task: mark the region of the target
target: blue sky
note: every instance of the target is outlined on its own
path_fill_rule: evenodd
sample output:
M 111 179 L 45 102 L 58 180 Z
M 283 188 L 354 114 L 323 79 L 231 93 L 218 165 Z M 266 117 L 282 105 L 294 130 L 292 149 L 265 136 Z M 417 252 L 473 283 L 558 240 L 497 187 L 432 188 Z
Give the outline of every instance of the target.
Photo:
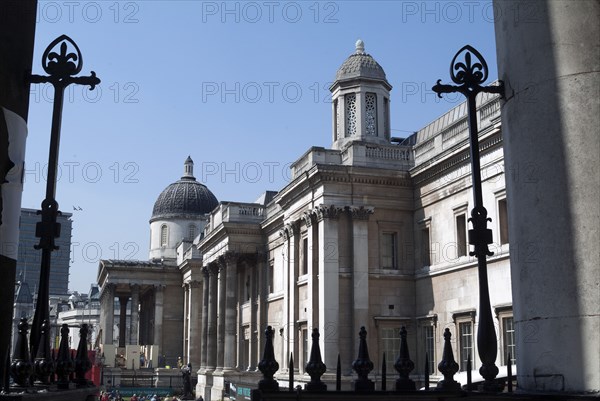
M 195 177 L 210 188 L 219 200 L 253 201 L 265 190 L 278 190 L 289 181 L 288 166 L 311 146 L 331 147 L 331 108 L 328 89 L 338 68 L 353 51 L 356 39 L 365 41 L 365 50 L 381 64 L 391 85 L 391 135 L 405 138 L 463 100 L 456 96 L 439 100 L 431 90 L 437 79 L 449 82 L 449 64 L 456 51 L 467 43 L 477 48 L 489 62 L 491 81 L 497 78 L 494 32 L 494 13 L 491 2 L 461 1 L 249 1 L 39 1 L 33 73 L 43 73 L 40 60 L 46 45 L 63 33 L 75 40 L 83 53 L 83 76 L 94 70 L 103 82 L 95 92 L 76 85 L 67 90 L 64 107 L 59 164 L 62 172 L 56 191 L 61 211 L 73 213 L 70 289 L 86 292 L 96 277 L 99 258 L 148 259 L 149 221 L 155 199 L 166 186 L 183 175 L 183 160 L 190 154 L 195 162 Z M 52 106 L 52 88 L 38 84 L 31 89 L 23 207 L 39 208 L 44 195 Z

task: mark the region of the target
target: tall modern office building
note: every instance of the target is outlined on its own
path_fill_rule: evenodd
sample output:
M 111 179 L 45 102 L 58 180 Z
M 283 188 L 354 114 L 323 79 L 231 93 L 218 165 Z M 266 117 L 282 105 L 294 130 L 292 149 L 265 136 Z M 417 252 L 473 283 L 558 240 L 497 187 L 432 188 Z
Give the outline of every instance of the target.
M 35 237 L 36 223 L 41 221 L 41 215 L 37 214 L 37 210 L 33 209 L 22 208 L 19 226 L 20 230 L 19 239 L 19 248 L 17 264 L 17 276 L 23 282 L 27 283 L 31 292 L 36 294 L 39 282 L 41 259 L 41 250 L 37 250 L 33 247 L 39 243 L 39 238 Z M 68 292 L 72 227 L 71 213 L 63 213 L 58 216 L 58 221 L 61 225 L 61 236 L 55 240 L 59 249 L 53 252 L 51 258 L 51 271 L 49 287 L 49 293 L 52 295 L 66 295 Z

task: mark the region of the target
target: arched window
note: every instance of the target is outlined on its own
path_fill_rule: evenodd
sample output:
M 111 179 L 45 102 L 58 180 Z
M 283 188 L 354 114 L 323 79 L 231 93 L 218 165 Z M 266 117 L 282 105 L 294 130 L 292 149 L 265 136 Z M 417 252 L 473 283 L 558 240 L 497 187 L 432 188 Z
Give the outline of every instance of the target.
M 188 239 L 191 241 L 193 241 L 196 235 L 196 226 L 192 224 L 191 223 L 188 227 Z
M 163 247 L 167 246 L 168 236 L 168 229 L 167 225 L 163 225 L 162 224 L 161 229 L 160 245 Z

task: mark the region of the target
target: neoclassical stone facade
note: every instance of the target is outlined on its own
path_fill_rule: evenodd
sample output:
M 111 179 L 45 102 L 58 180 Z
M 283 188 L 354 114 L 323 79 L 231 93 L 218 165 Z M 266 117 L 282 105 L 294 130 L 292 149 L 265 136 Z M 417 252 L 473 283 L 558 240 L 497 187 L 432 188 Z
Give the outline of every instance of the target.
M 197 395 L 207 400 L 219 400 L 232 383 L 237 388 L 254 388 L 261 375 L 256 368 L 262 355 L 265 329 L 270 324 L 275 329 L 274 348 L 280 367 L 278 378 L 287 378 L 289 355 L 294 354 L 297 386 L 311 379 L 304 371 L 310 349 L 312 328 L 319 328 L 322 358 L 327 367 L 324 381 L 333 380 L 338 354 L 342 363 L 343 387 L 350 387 L 352 376 L 351 364 L 358 352 L 358 331 L 365 326 L 370 354 L 379 375 L 384 351 L 390 373 L 399 350 L 400 327 L 407 327 L 410 353 L 415 363 L 414 380 L 423 379 L 427 352 L 433 382 L 441 377 L 435 368 L 441 359 L 444 328 L 451 330 L 456 361 L 464 372 L 468 355 L 478 367 L 476 340 L 478 298 L 477 261 L 469 255 L 467 218 L 472 207 L 466 106 L 462 103 L 405 140 L 391 137 L 389 105 L 392 87 L 382 67 L 364 50 L 364 44 L 358 41 L 355 52 L 341 66 L 332 87 L 332 148 L 312 147 L 291 165 L 292 181 L 278 192 L 267 192 L 254 203 L 222 202 L 191 217 L 170 215 L 152 219 L 152 258 L 160 254 L 162 258 L 128 267 L 117 261 L 101 261 L 99 281 L 107 300 L 102 309 L 107 331 L 111 320 L 111 301 L 122 295 L 141 312 L 130 320 L 138 341 L 159 346 L 159 354 L 181 355 L 198 373 Z M 478 100 L 484 203 L 492 220 L 494 255 L 488 260 L 491 300 L 499 339 L 497 365 L 505 365 L 508 351 L 515 358 L 506 204 L 499 97 L 483 95 Z M 188 219 L 203 227 L 193 239 L 184 234 Z M 166 228 L 180 237 L 165 237 L 155 231 Z M 131 283 L 140 285 L 135 303 Z M 115 340 L 105 334 L 105 343 Z

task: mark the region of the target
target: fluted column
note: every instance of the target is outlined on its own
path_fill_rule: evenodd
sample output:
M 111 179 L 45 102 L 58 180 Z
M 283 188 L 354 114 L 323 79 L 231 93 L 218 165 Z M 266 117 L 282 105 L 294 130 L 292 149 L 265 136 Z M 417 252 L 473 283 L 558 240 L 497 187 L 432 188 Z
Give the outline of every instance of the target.
M 218 302 L 217 325 L 217 337 L 216 366 L 216 370 L 222 370 L 224 365 L 225 328 L 226 298 L 226 278 L 227 274 L 226 263 L 224 257 L 220 257 L 218 265 L 219 266 L 218 283 Z
M 206 369 L 209 370 L 214 370 L 217 362 L 217 319 L 218 273 L 219 269 L 217 263 L 212 263 L 208 266 L 209 284 L 208 305 L 207 328 L 207 349 L 206 356 L 207 354 Z
M 131 307 L 130 330 L 130 344 L 136 345 L 139 344 L 139 296 L 140 286 L 137 284 L 130 284 L 131 298 Z
M 114 296 L 115 288 L 114 284 L 105 284 L 105 285 L 102 291 L 102 295 L 101 322 L 103 333 L 103 344 L 113 344 L 114 340 L 113 336 L 114 320 Z
M 223 370 L 235 370 L 236 366 L 236 354 L 237 314 L 238 292 L 237 271 L 238 255 L 233 252 L 226 252 L 224 259 L 227 271 L 226 276 L 225 311 L 225 330 L 224 357 Z
M 318 223 L 316 217 L 316 213 L 313 211 L 308 211 L 304 213 L 303 218 L 307 227 L 307 237 L 309 248 L 307 264 L 308 278 L 308 282 L 307 286 L 309 299 L 311 300 L 311 311 L 307 315 L 307 324 L 308 328 L 317 328 L 319 323 L 319 299 L 318 295 L 319 285 L 318 273 L 319 259 L 319 246 Z
M 164 293 L 165 285 L 156 285 L 154 291 L 155 289 L 155 302 L 154 309 L 155 307 L 154 320 L 154 344 L 159 346 L 159 352 L 162 353 L 163 345 L 163 315 L 164 297 Z
M 257 262 L 255 258 L 246 262 L 250 271 L 251 282 L 250 285 L 250 325 L 249 323 L 250 334 L 248 354 L 248 365 L 244 367 L 247 371 L 252 371 L 256 369 L 257 357 L 257 351 L 256 347 L 257 343 L 257 330 L 258 332 L 257 320 L 259 315 L 258 310 L 259 305 L 258 298 L 259 291 L 257 279 L 258 273 L 257 268 Z
M 201 283 L 193 279 L 189 284 L 189 342 L 188 347 L 189 351 L 188 362 L 192 364 L 192 368 L 197 370 L 200 365 L 201 357 L 201 319 L 200 319 L 202 307 L 202 292 Z
M 202 313 L 202 323 L 201 344 L 200 365 L 200 369 L 205 369 L 207 364 L 207 352 L 208 330 L 209 299 L 209 275 L 207 266 L 202 268 L 203 284 L 202 282 L 203 287 L 202 298 L 203 296 Z
M 339 325 L 339 262 L 338 219 L 342 209 L 338 207 L 321 205 L 315 209 L 318 222 L 319 242 L 319 331 L 323 333 L 320 339 L 320 345 L 323 352 L 323 358 L 328 370 L 333 370 L 336 365 L 339 351 L 339 337 L 337 329 Z
M 255 370 L 258 370 L 258 364 L 261 353 L 264 347 L 264 336 L 260 334 L 262 329 L 267 326 L 267 317 L 266 308 L 267 304 L 266 300 L 268 295 L 266 279 L 267 275 L 266 269 L 268 268 L 268 253 L 259 253 L 257 256 L 257 262 L 256 267 L 258 271 L 258 286 L 257 309 L 257 322 L 258 324 L 255 343 L 250 345 L 253 350 L 251 354 L 253 359 L 252 365 L 257 367 Z
M 129 298 L 128 296 L 119 296 L 120 309 L 119 322 L 119 338 L 118 347 L 125 347 L 126 343 L 126 328 L 127 306 Z

